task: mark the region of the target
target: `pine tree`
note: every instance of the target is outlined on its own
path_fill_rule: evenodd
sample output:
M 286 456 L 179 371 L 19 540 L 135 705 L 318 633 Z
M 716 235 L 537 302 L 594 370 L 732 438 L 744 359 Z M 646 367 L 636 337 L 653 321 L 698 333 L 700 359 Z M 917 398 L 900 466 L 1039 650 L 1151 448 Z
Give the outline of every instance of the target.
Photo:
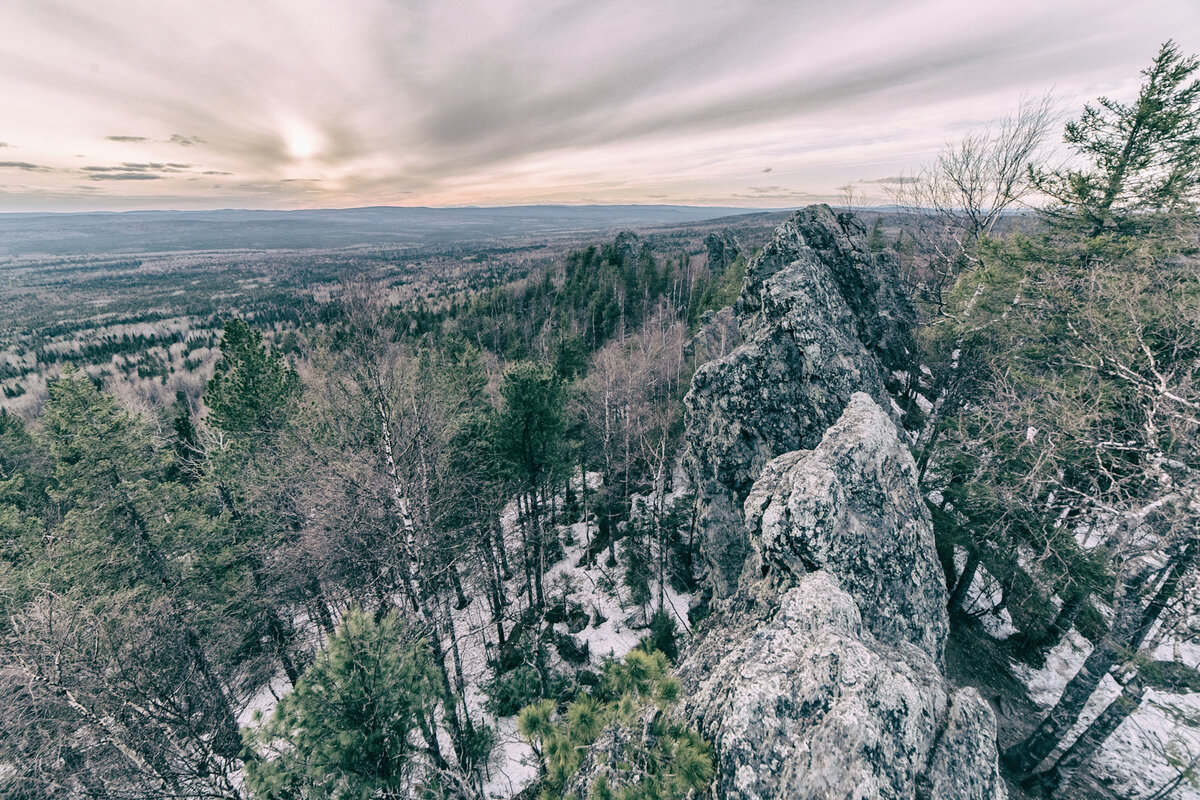
M 264 800 L 354 800 L 370 797 L 392 800 L 409 797 L 423 779 L 428 780 L 438 758 L 429 746 L 437 737 L 438 706 L 442 703 L 441 684 L 427 644 L 411 635 L 394 611 L 379 619 L 352 608 L 294 689 L 280 701 L 268 723 L 249 740 L 264 751 L 264 758 L 249 765 L 246 782 L 254 797 Z
M 875 219 L 870 232 L 868 242 L 868 249 L 872 252 L 881 252 L 886 246 L 884 239 L 882 227 L 882 217 L 878 216 Z
M 264 637 L 273 662 L 278 662 L 293 685 L 299 676 L 294 628 L 280 598 L 305 601 L 318 609 L 318 617 L 328 617 L 319 585 L 310 575 L 283 576 L 273 580 L 267 568 L 268 557 L 295 536 L 293 487 L 303 466 L 279 458 L 280 446 L 302 391 L 298 374 L 290 368 L 281 353 L 264 342 L 262 334 L 240 319 L 227 321 L 221 343 L 221 358 L 203 396 L 209 409 L 208 421 L 231 437 L 208 453 L 206 465 L 198 458 L 199 443 L 186 407 L 180 409 L 175 421 L 181 475 L 194 476 L 207 467 L 203 483 L 217 497 L 235 533 L 236 545 L 216 555 L 229 567 L 239 566 L 250 579 L 250 586 L 231 595 L 226 607 L 231 617 L 241 622 L 244 635 L 239 650 L 247 659 L 263 649 Z
M 1034 170 L 1034 179 L 1038 189 L 1058 202 L 1050 211 L 1052 221 L 1057 225 L 1092 238 L 1144 232 L 1176 214 L 1190 215 L 1200 197 L 1200 81 L 1192 77 L 1200 65 L 1196 57 L 1184 57 L 1175 42 L 1167 41 L 1142 75 L 1145 79 L 1134 103 L 1122 103 L 1102 96 L 1095 105 L 1087 105 L 1081 117 L 1066 126 L 1065 139 L 1083 163 L 1082 167 L 1059 170 Z
M 630 652 L 623 662 L 606 661 L 601 682 L 591 693 L 578 695 L 556 719 L 554 700 L 544 700 L 524 708 L 518 715 L 518 731 L 530 744 L 541 765 L 541 800 L 579 796 L 568 790 L 588 753 L 588 749 L 604 730 L 620 731 L 611 741 L 618 743 L 616 753 L 601 747 L 596 767 L 599 774 L 590 787 L 582 787 L 589 800 L 618 796 L 630 800 L 681 800 L 702 795 L 715 775 L 709 743 L 688 726 L 670 721 L 670 710 L 679 702 L 679 682 L 669 674 L 669 661 L 662 652 L 639 648 Z

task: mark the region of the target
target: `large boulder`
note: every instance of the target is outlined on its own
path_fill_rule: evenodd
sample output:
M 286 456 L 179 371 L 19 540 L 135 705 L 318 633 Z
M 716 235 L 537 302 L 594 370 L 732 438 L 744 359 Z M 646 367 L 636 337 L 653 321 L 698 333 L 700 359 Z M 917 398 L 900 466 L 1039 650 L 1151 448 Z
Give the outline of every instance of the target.
M 901 288 L 896 260 L 892 253 L 871 253 L 857 224 L 822 205 L 799 211 L 777 229 L 774 239 L 748 264 L 746 282 L 736 309 L 744 343 L 723 357 L 699 367 L 686 400 L 687 466 L 700 502 L 698 523 L 707 590 L 717 598 L 732 594 L 749 549 L 741 509 L 751 485 L 769 459 L 797 449 L 814 447 L 856 391 L 864 391 L 889 410 L 892 406 L 887 389 L 893 375 L 907 369 L 912 347 L 913 310 Z
M 767 800 L 773 798 L 999 800 L 1005 793 L 996 765 L 995 721 L 991 709 L 972 688 L 954 692 L 941 674 L 940 663 L 947 633 L 946 592 L 936 558 L 929 515 L 920 496 L 913 460 L 888 415 L 866 394 L 856 392 L 814 448 L 790 453 L 769 462 L 749 491 L 744 509 L 751 552 L 737 593 L 715 604 L 679 667 L 686 700 L 681 713 L 713 742 L 717 765 L 716 796 L 730 800 Z
M 864 625 L 854 599 L 824 570 L 802 576 L 783 594 L 769 619 L 732 639 L 712 631 L 685 664 L 688 716 L 712 742 L 717 756 L 716 795 L 727 800 L 774 800 L 778 798 L 910 800 L 930 796 L 948 800 L 997 800 L 1005 795 L 996 767 L 995 723 L 990 709 L 972 688 L 951 695 L 935 663 L 921 649 L 905 644 L 888 645 L 876 639 Z
M 948 631 L 947 592 L 936 556 L 931 516 L 919 490 L 915 465 L 907 447 L 899 440 L 894 423 L 866 393 L 854 393 L 838 422 L 828 429 L 816 449 L 790 452 L 767 463 L 745 502 L 746 524 L 763 572 L 774 570 L 786 575 L 801 575 L 819 568 L 831 572 L 855 601 L 867 628 L 881 641 L 892 644 L 903 641 L 915 644 L 940 663 Z

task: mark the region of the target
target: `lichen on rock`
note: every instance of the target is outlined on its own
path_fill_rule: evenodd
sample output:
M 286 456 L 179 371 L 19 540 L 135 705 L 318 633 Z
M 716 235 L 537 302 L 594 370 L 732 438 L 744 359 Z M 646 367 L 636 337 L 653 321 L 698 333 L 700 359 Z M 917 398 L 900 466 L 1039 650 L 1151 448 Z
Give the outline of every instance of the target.
M 700 499 L 699 529 L 713 600 L 679 667 L 685 701 L 674 713 L 698 728 L 713 744 L 716 759 L 715 796 L 751 800 L 774 798 L 1000 800 L 1006 793 L 997 766 L 995 720 L 991 709 L 973 689 L 953 690 L 941 672 L 942 655 L 949 629 L 943 573 L 936 558 L 931 519 L 918 485 L 915 464 L 896 424 L 888 380 L 910 368 L 912 310 L 899 288 L 893 256 L 868 252 L 855 225 L 822 206 L 795 213 L 751 264 L 737 310 L 744 343 L 698 369 L 687 399 L 687 463 Z

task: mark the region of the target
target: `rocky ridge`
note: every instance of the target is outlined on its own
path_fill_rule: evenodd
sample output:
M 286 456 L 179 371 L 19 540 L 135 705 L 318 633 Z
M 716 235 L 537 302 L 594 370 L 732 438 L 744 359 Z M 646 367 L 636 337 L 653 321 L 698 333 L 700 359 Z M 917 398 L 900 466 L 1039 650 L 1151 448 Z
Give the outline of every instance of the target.
M 858 225 L 835 214 L 828 206 L 813 206 L 798 212 L 778 228 L 774 239 L 747 266 L 746 282 L 736 308 L 742 343 L 731 352 L 698 368 L 686 399 L 687 465 L 700 499 L 699 525 L 707 591 L 717 598 L 732 595 L 750 547 L 740 508 L 764 465 L 777 455 L 816 445 L 856 391 L 866 392 L 885 408 L 890 408 L 886 384 L 891 374 L 908 366 L 914 311 L 900 288 L 898 264 L 890 252 L 870 253 Z M 709 248 L 724 258 L 731 245 L 723 242 Z
M 918 486 L 916 466 L 896 424 L 888 376 L 907 370 L 914 313 L 899 290 L 894 256 L 869 253 L 856 225 L 821 205 L 798 212 L 778 229 L 775 239 L 749 265 L 737 313 L 743 344 L 698 369 L 687 399 L 687 464 L 700 499 L 700 529 L 708 564 L 712 603 L 678 668 L 684 701 L 670 712 L 674 720 L 697 727 L 713 745 L 715 774 L 712 795 L 723 800 L 810 798 L 821 800 L 1002 800 L 1006 793 L 997 765 L 996 725 L 992 709 L 973 688 L 954 690 L 941 669 L 949 626 L 945 583 L 935 550 L 932 521 Z M 600 736 L 572 781 L 572 791 L 584 798 L 602 774 L 613 791 L 621 789 L 620 752 L 645 732 L 617 725 Z
M 679 668 L 685 702 L 676 714 L 698 726 L 714 745 L 716 760 L 715 796 L 722 798 L 935 798 L 939 800 L 997 800 L 1006 796 L 998 765 L 993 711 L 974 689 L 953 690 L 940 669 L 949 628 L 946 591 L 935 551 L 931 519 L 918 487 L 915 464 L 895 422 L 888 376 L 908 367 L 913 311 L 899 290 L 894 256 L 869 253 L 855 225 L 822 206 L 801 210 L 778 229 L 776 237 L 751 264 L 737 311 L 745 344 L 699 369 L 688 397 L 688 462 L 699 491 L 713 605 Z

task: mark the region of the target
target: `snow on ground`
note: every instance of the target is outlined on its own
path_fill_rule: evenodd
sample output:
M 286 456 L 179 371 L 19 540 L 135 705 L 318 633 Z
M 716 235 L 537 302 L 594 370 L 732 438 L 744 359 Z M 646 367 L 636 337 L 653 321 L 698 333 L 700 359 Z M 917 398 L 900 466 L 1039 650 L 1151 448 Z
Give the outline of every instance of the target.
M 1092 763 L 1096 776 L 1113 787 L 1119 795 L 1133 798 L 1147 797 L 1175 776 L 1175 770 L 1168 762 L 1166 754 L 1189 761 L 1192 756 L 1200 755 L 1200 695 L 1167 693 L 1149 690 L 1139 708 L 1110 737 Z M 1015 661 L 1010 668 L 1015 677 L 1025 685 L 1031 700 L 1044 710 L 1056 703 L 1068 681 L 1074 676 L 1094 646 L 1073 628 L 1049 653 L 1041 670 Z M 1056 759 L 1120 693 L 1120 685 L 1110 676 L 1106 676 L 1085 707 L 1078 722 L 1049 759 Z M 1174 800 L 1200 800 L 1200 788 L 1185 783 L 1170 797 Z M 1163 656 L 1177 649 L 1169 642 L 1158 648 Z M 1197 649 L 1189 645 L 1189 654 Z
M 599 626 L 591 624 L 572 636 L 581 644 L 586 643 L 589 649 L 591 664 L 598 669 L 606 657 L 621 658 L 636 646 L 647 630 L 632 628 L 627 620 L 638 612 L 623 595 L 620 567 L 609 569 L 604 565 L 606 553 L 599 554 L 594 564 L 586 568 L 576 567 L 589 541 L 586 522 L 560 528 L 560 535 L 568 535 L 575 542 L 565 548 L 565 557 L 548 570 L 545 579 L 546 590 L 552 597 L 557 595 L 565 577 L 572 589 L 569 600 L 580 604 L 595 622 L 597 611 L 604 620 Z M 471 692 L 472 713 L 485 718 L 496 729 L 497 741 L 485 788 L 486 796 L 496 798 L 511 797 L 531 783 L 537 776 L 537 767 L 531 748 L 517 733 L 514 717 L 494 719 L 484 711 L 485 694 L 477 690 Z M 489 678 L 484 641 L 479 635 L 460 640 L 467 680 L 474 687 L 482 686 Z M 686 613 L 691 601 L 690 596 L 673 591 L 669 585 L 665 587 L 665 607 L 677 616 L 677 631 L 682 639 L 688 632 Z M 473 609 L 485 620 L 489 612 L 483 598 L 476 598 L 465 611 L 469 616 Z M 491 640 L 490 628 L 476 624 L 475 629 Z M 557 623 L 554 629 L 567 633 L 566 623 Z M 510 597 L 516 595 L 516 585 L 509 587 Z M 550 663 L 562 664 L 555 655 Z
M 606 657 L 623 658 L 648 632 L 630 625 L 630 618 L 646 616 L 630 604 L 619 567 L 606 567 L 607 551 L 598 554 L 593 564 L 585 568 L 577 566 L 596 530 L 590 521 L 559 526 L 559 535 L 564 544 L 564 557 L 548 569 L 543 582 L 548 598 L 560 597 L 569 586 L 569 601 L 581 605 L 592 621 L 573 636 L 578 643 L 588 645 L 591 665 L 598 669 Z M 495 718 L 486 710 L 487 698 L 482 689 L 490 677 L 488 658 L 494 653 L 496 633 L 486 598 L 477 592 L 467 607 L 454 613 L 465 682 L 468 686 L 467 706 L 473 720 L 481 720 L 492 726 L 496 735 L 496 746 L 486 772 L 485 793 L 488 798 L 510 798 L 537 778 L 537 764 L 531 748 L 517 733 L 515 717 Z M 521 604 L 523 580 L 518 567 L 521 553 L 511 545 L 520 543 L 516 505 L 511 503 L 501 516 L 501 524 L 510 545 L 509 557 L 515 574 L 506 586 L 507 597 L 515 604 Z M 669 585 L 664 587 L 664 606 L 676 617 L 678 634 L 682 640 L 688 635 L 687 611 L 691 603 L 691 596 L 673 591 Z M 590 472 L 587 483 L 592 489 L 599 485 L 599 475 Z M 664 499 L 668 505 L 683 494 L 679 487 Z M 551 666 L 563 666 L 552 647 Z M 555 631 L 568 633 L 566 623 L 556 623 Z M 654 584 L 651 591 L 656 603 L 659 588 Z M 593 623 L 603 617 L 599 626 Z
M 1168 763 L 1167 755 L 1186 764 L 1200 754 L 1200 728 L 1182 723 L 1182 719 L 1190 718 L 1200 723 L 1200 694 L 1181 695 L 1149 690 L 1140 708 L 1114 732 L 1094 762 L 1097 773 L 1116 782 L 1122 795 L 1133 798 L 1148 797 L 1175 777 L 1177 771 Z M 1185 781 L 1169 796 L 1170 800 L 1200 800 L 1200 788 Z
M 999 607 L 1003 599 L 1002 585 L 980 564 L 968 590 L 967 596 L 963 604 L 963 611 L 978 619 L 989 636 L 999 640 L 1005 639 L 1018 632 L 1007 609 Z M 963 548 L 955 547 L 955 565 L 961 575 L 967 559 L 967 551 Z
M 292 689 L 286 677 L 281 672 L 268 684 L 262 687 L 247 701 L 245 706 L 238 715 L 237 722 L 240 727 L 257 727 L 269 720 L 279 700 Z
M 583 522 L 562 528 L 569 532 L 576 543 L 566 548 L 566 556 L 547 572 L 546 583 L 549 592 L 566 578 L 573 588 L 570 600 L 580 603 L 593 618 L 597 609 L 606 620 L 598 626 L 590 625 L 574 635 L 576 639 L 588 643 L 592 663 L 598 667 L 606 656 L 621 658 L 636 646 L 647 632 L 644 628 L 631 628 L 630 618 L 636 616 L 645 617 L 641 610 L 632 606 L 622 594 L 625 590 L 621 582 L 621 567 L 605 567 L 606 552 L 598 555 L 594 564 L 586 568 L 576 567 L 587 545 L 587 525 Z M 682 639 L 688 636 L 687 611 L 691 602 L 691 595 L 675 592 L 668 583 L 664 588 L 664 608 L 676 618 L 677 634 Z M 653 604 L 657 602 L 657 583 L 652 586 Z M 560 622 L 555 628 L 566 633 L 566 625 Z
M 1047 654 L 1045 663 L 1040 670 L 1020 662 L 1013 662 L 1010 666 L 1011 671 L 1018 680 L 1025 685 L 1031 700 L 1043 709 L 1047 709 L 1057 702 L 1066 684 L 1078 670 L 1092 650 L 1092 644 L 1075 630 L 1071 629 Z
M 1133 798 L 1148 797 L 1177 774 L 1167 757 L 1185 762 L 1200 754 L 1200 695 L 1149 691 L 1140 706 L 1110 737 L 1091 764 L 1095 775 L 1121 795 Z M 1069 680 L 1075 675 L 1094 647 L 1087 639 L 1073 629 L 1049 652 L 1040 670 L 1020 662 L 1010 663 L 1010 671 L 1025 687 L 1031 700 L 1045 711 L 1056 703 Z M 989 635 L 996 639 L 1005 639 L 1017 632 L 1006 609 L 995 610 L 1002 599 L 999 583 L 981 566 L 970 588 L 963 609 L 978 618 Z M 1051 764 L 1121 692 L 1120 684 L 1110 674 L 1101 681 L 1076 724 L 1049 759 Z M 1178 660 L 1192 667 L 1200 666 L 1200 644 L 1183 641 L 1165 641 L 1156 648 L 1155 657 L 1162 660 Z M 1170 796 L 1175 800 L 1200 800 L 1200 787 L 1183 784 Z M 954 557 L 960 573 L 966 561 L 966 551 L 958 548 Z M 1111 609 L 1099 604 L 1096 609 L 1108 619 Z
M 514 796 L 534 781 L 538 775 L 538 767 L 533 751 L 518 733 L 515 716 L 499 719 L 494 724 L 496 746 L 492 759 L 485 772 L 484 795 L 489 798 L 506 798 Z

